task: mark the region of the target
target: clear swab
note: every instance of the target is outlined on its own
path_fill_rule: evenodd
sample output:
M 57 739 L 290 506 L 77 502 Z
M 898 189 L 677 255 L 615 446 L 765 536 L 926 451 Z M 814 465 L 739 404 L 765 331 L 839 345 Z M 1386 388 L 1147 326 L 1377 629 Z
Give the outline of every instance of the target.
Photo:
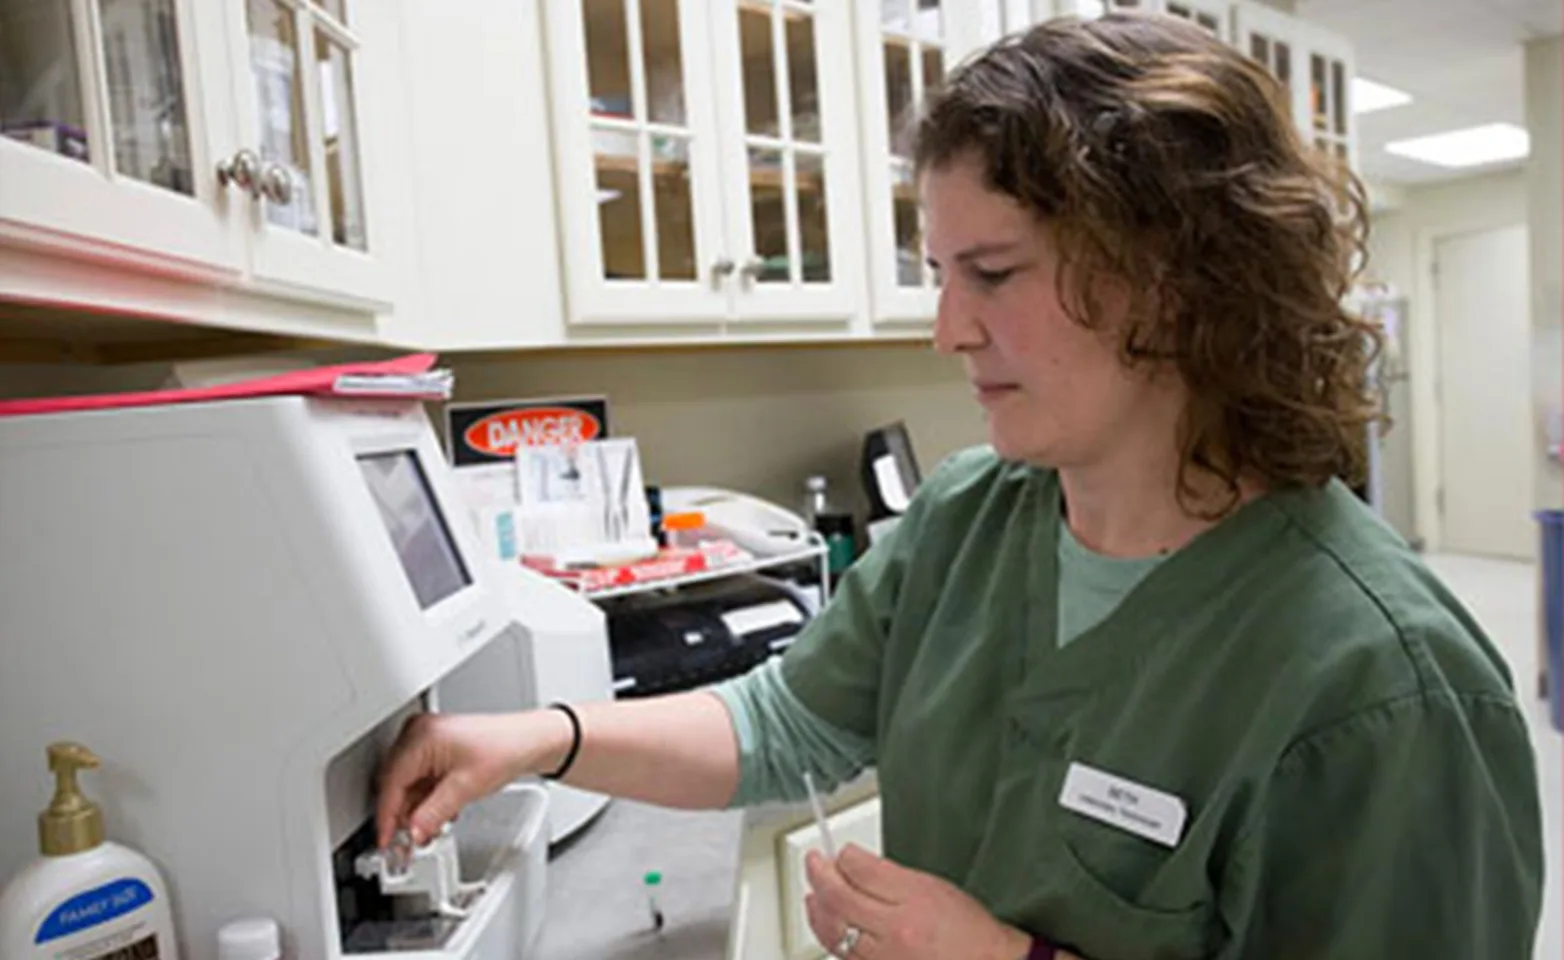
M 810 771 L 804 771 L 803 776 L 816 825 L 821 835 L 825 853 L 828 859 L 834 861 L 837 856 L 837 851 L 820 797 L 815 787 Z

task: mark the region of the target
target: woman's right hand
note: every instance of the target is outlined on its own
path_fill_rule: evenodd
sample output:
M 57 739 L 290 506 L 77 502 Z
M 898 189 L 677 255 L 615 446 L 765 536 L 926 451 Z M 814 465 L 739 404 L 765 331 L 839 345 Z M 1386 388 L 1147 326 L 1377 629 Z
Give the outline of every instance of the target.
M 519 777 L 556 768 L 570 744 L 572 732 L 569 720 L 559 711 L 545 710 L 522 713 L 483 715 L 420 714 L 408 720 L 385 762 L 380 779 L 377 813 L 377 836 L 380 847 L 387 847 L 398 829 L 408 828 L 414 843 L 422 846 L 467 805 L 489 795 Z

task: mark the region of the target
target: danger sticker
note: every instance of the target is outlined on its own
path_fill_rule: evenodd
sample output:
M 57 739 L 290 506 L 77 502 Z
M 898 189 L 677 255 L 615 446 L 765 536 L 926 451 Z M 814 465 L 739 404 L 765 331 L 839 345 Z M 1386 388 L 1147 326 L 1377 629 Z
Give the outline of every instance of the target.
M 502 403 L 451 405 L 446 408 L 447 434 L 452 464 L 457 467 L 511 461 L 519 447 L 570 445 L 608 437 L 608 414 L 606 397 L 567 400 L 511 401 Z

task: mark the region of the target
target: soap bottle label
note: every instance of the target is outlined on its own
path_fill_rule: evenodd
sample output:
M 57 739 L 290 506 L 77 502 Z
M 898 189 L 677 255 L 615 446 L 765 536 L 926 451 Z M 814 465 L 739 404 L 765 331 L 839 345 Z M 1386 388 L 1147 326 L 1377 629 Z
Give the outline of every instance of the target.
M 43 945 L 82 934 L 100 926 L 120 919 L 151 904 L 156 899 L 149 886 L 139 879 L 124 878 L 79 894 L 59 904 L 42 922 L 34 939 L 36 945 Z M 132 922 L 134 927 L 74 946 L 57 955 L 62 960 L 157 960 L 161 955 L 156 934 L 147 932 L 145 925 Z
M 129 944 L 119 947 L 110 947 L 90 946 L 79 951 L 64 955 L 69 960 L 157 960 L 164 955 L 160 952 L 156 935 L 150 934 Z M 95 952 L 101 948 L 107 952 Z

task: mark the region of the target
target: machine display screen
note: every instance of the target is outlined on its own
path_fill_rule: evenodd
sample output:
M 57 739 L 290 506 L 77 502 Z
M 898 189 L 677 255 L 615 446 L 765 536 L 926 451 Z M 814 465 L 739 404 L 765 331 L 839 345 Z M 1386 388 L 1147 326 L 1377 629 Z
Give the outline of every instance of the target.
M 421 608 L 425 609 L 473 583 L 436 503 L 426 478 L 413 452 L 400 451 L 360 456 L 358 460 L 367 484 Z

